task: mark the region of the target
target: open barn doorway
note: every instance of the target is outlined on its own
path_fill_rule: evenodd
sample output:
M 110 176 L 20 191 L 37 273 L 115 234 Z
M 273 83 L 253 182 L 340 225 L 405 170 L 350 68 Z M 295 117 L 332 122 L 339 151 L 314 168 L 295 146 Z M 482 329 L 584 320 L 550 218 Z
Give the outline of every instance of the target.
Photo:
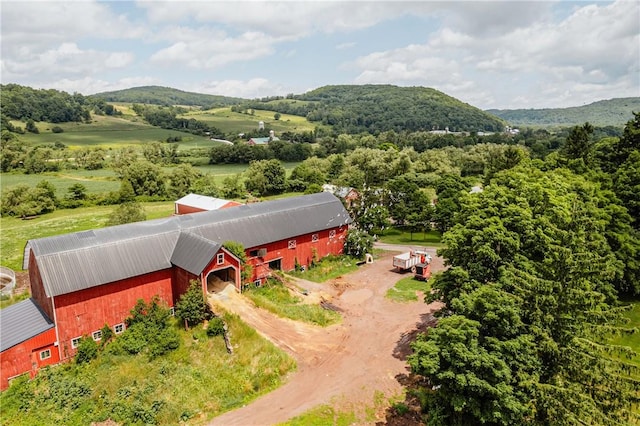
M 232 267 L 224 268 L 212 271 L 207 275 L 207 293 L 219 293 L 225 290 L 228 285 L 236 286 L 235 278 L 236 276 L 236 269 Z

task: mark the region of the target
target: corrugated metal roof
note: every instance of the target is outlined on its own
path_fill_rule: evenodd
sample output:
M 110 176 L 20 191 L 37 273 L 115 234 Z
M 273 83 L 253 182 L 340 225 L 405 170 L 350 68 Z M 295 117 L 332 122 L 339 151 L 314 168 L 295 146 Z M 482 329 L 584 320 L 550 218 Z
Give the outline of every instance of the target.
M 249 248 L 350 223 L 351 219 L 338 198 L 328 193 L 313 194 L 239 206 L 228 209 L 217 210 L 129 224 L 33 240 L 28 241 L 27 249 L 33 249 L 47 295 L 55 296 L 171 267 L 172 261 L 181 262 L 175 264 L 193 273 L 199 274 L 215 253 L 207 250 L 230 240 L 237 241 Z M 198 254 L 190 244 L 195 244 L 202 249 Z M 192 236 L 182 236 L 189 233 L 201 237 L 197 240 Z
M 200 274 L 211 260 L 213 255 L 220 249 L 221 244 L 204 238 L 198 235 L 185 231 L 180 234 L 171 258 L 171 263 L 183 269 L 196 275 Z
M 0 353 L 37 335 L 54 327 L 53 323 L 31 298 L 0 310 Z
M 174 202 L 177 204 L 198 208 L 205 210 L 216 210 L 221 208 L 230 202 L 229 200 L 222 199 L 201 195 L 191 193 Z

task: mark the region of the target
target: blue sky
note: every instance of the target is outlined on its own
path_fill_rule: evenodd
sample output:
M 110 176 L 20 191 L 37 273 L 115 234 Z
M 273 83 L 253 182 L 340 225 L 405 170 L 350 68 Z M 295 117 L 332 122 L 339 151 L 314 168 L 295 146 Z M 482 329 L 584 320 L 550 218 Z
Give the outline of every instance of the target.
M 137 1 L 0 1 L 1 31 L 0 79 L 3 84 L 11 83 L 89 94 L 144 85 L 160 85 L 194 92 L 250 98 L 300 93 L 329 84 L 387 84 L 432 87 L 479 108 L 536 108 L 578 106 L 599 100 L 640 95 L 640 1 L 632 0 L 609 2 L 575 1 L 448 1 Z

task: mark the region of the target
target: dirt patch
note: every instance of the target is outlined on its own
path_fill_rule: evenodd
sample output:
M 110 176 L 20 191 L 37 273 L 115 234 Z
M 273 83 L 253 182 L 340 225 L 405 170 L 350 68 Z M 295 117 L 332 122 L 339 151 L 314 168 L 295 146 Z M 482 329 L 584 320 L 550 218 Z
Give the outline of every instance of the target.
M 296 358 L 299 367 L 286 384 L 246 406 L 215 418 L 211 425 L 267 425 L 283 422 L 321 404 L 330 404 L 337 400 L 349 406 L 371 406 L 374 392 L 382 392 L 386 398 L 401 394 L 409 373 L 405 358 L 410 352 L 410 342 L 417 334 L 433 324 L 433 312 L 440 308 L 439 304 L 426 305 L 423 301 L 401 303 L 385 298 L 386 291 L 404 276 L 393 271 L 392 262 L 393 252 L 383 255 L 372 264 L 362 265 L 357 271 L 324 284 L 312 283 L 298 279 L 295 285 L 308 290 L 310 294 L 323 293 L 331 298 L 331 303 L 342 310 L 343 322 L 324 328 L 277 317 L 265 310 L 256 308 L 247 300 L 239 295 L 211 301 L 226 309 L 235 312 L 261 334 Z M 413 410 L 395 419 L 393 408 L 378 412 L 377 419 L 369 424 L 420 424 L 411 422 L 419 419 L 419 414 Z M 442 260 L 435 257 L 434 249 L 432 271 L 443 270 Z
M 16 284 L 14 290 L 14 294 L 21 294 L 26 291 L 30 291 L 30 282 L 29 275 L 28 271 L 16 271 L 15 274 Z

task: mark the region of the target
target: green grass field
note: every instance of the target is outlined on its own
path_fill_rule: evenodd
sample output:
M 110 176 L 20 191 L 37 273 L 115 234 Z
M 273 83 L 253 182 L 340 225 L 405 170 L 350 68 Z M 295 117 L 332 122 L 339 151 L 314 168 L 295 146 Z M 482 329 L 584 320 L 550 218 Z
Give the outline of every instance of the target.
M 396 301 L 402 302 L 417 301 L 418 299 L 417 292 L 421 292 L 425 295 L 430 289 L 430 282 L 421 281 L 416 279 L 412 276 L 403 278 L 395 284 L 395 286 L 389 289 L 386 294 L 386 297 Z
M 20 139 L 30 145 L 54 144 L 56 142 L 60 142 L 72 149 L 92 147 L 113 148 L 120 148 L 132 145 L 138 145 L 158 141 L 164 141 L 169 137 L 181 136 L 183 141 L 179 143 L 180 148 L 195 147 L 197 142 L 199 147 L 213 146 L 219 143 L 211 141 L 207 138 L 196 136 L 188 133 L 162 129 L 154 127 L 142 122 L 118 117 L 100 116 L 92 116 L 92 123 L 66 123 L 56 124 L 41 122 L 37 124 L 40 134 L 27 133 L 20 135 Z M 50 130 L 54 125 L 63 128 L 64 133 L 54 133 Z M 24 124 L 17 122 L 19 126 L 24 127 Z
M 206 123 L 219 129 L 225 133 L 245 133 L 257 130 L 259 121 L 263 121 L 266 130 L 273 130 L 277 134 L 285 131 L 294 132 L 312 131 L 317 127 L 317 123 L 308 122 L 305 117 L 283 114 L 279 120 L 274 119 L 275 111 L 258 110 L 254 110 L 254 115 L 232 112 L 229 107 L 203 111 L 195 111 L 182 115 L 182 117 L 195 119 Z
M 380 242 L 391 244 L 419 244 L 436 247 L 442 247 L 440 232 L 433 230 L 425 232 L 414 232 L 413 234 L 407 231 L 396 228 L 391 228 L 386 230 L 380 235 L 378 235 Z

